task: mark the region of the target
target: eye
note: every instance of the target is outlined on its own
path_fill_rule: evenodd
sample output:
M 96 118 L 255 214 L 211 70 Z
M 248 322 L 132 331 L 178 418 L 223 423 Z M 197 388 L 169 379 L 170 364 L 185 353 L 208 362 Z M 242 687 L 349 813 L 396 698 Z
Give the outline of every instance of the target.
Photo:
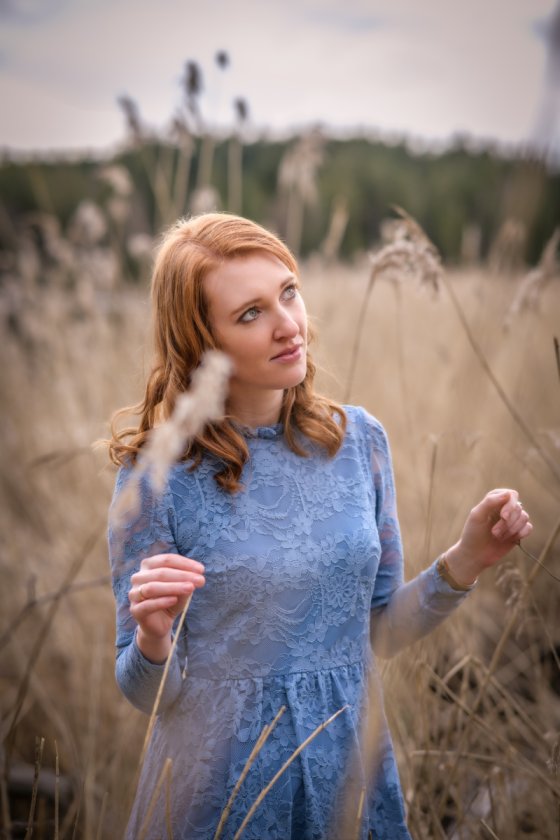
M 259 315 L 259 311 L 256 307 L 252 307 L 247 310 L 240 316 L 239 321 L 241 323 L 248 323 L 254 320 Z
M 298 286 L 294 283 L 287 286 L 283 291 L 282 295 L 283 299 L 289 300 L 295 298 L 297 294 L 298 290 Z

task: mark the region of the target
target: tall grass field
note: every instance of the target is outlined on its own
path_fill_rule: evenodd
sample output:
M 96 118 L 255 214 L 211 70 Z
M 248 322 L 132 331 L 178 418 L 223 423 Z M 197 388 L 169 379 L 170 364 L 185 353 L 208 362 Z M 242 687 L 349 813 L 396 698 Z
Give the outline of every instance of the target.
M 301 265 L 303 292 L 318 337 L 313 350 L 320 367 L 319 388 L 334 398 L 361 404 L 385 424 L 392 447 L 408 577 L 414 575 L 457 539 L 469 508 L 491 488 L 515 486 L 534 523 L 533 535 L 496 570 L 487 574 L 460 610 L 433 634 L 382 665 L 387 712 L 399 762 L 411 832 L 415 840 L 482 838 L 556 840 L 560 835 L 560 537 L 560 372 L 556 339 L 560 338 L 560 277 L 557 272 L 523 307 L 514 305 L 525 278 L 522 271 L 502 271 L 483 265 L 447 268 L 437 291 L 397 272 L 372 279 L 369 259 L 339 265 L 315 256 Z M 148 720 L 119 696 L 114 680 L 114 613 L 105 540 L 106 519 L 115 473 L 102 450 L 92 450 L 92 441 L 106 436 L 111 412 L 139 400 L 150 360 L 148 286 L 99 281 L 104 271 L 90 266 L 100 255 L 82 249 L 91 262 L 72 286 L 53 272 L 46 281 L 33 262 L 33 249 L 21 248 L 14 275 L 3 283 L 0 296 L 1 341 L 0 396 L 3 417 L 1 491 L 2 576 L 0 586 L 1 838 L 120 838 L 126 822 Z

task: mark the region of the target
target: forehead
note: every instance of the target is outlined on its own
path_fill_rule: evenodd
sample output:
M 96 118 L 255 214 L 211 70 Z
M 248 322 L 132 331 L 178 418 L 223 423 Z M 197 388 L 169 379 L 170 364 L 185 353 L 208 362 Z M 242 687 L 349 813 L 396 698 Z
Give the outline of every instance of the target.
M 294 276 L 291 270 L 275 256 L 262 253 L 257 253 L 242 257 L 237 257 L 226 261 L 208 273 L 204 281 L 204 290 L 211 310 L 216 313 L 234 310 L 245 303 L 275 294 L 283 283 Z

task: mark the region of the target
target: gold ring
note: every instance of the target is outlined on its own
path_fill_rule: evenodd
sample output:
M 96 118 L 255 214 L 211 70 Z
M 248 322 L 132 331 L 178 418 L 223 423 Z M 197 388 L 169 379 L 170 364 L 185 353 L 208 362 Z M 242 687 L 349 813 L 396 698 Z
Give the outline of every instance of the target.
M 140 601 L 142 601 L 146 600 L 146 595 L 145 597 L 142 590 L 143 588 L 143 586 L 141 585 L 138 590 L 140 598 Z

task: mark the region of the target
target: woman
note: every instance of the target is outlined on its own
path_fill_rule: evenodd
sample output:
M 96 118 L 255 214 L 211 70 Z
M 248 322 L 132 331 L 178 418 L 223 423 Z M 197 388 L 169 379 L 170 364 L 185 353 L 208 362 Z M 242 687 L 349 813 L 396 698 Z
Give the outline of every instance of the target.
M 403 585 L 403 563 L 390 453 L 382 425 L 361 408 L 341 406 L 313 392 L 314 367 L 308 352 L 309 330 L 293 255 L 276 237 L 248 220 L 223 214 L 210 214 L 177 223 L 166 235 L 155 264 L 152 288 L 156 351 L 136 429 L 113 434 L 111 456 L 121 466 L 114 495 L 120 495 L 150 430 L 169 415 L 178 394 L 186 390 L 205 349 L 219 348 L 230 356 L 233 368 L 224 421 L 209 425 L 170 472 L 165 493 L 157 497 L 144 481 L 140 512 L 122 534 L 109 536 L 117 606 L 117 680 L 131 703 L 150 713 L 171 646 L 174 621 L 195 592 L 170 668 L 128 829 L 130 838 L 145 837 L 211 838 L 260 733 L 285 708 L 240 785 L 220 835 L 233 839 L 253 802 L 295 750 L 325 721 L 342 710 L 301 752 L 271 788 L 243 830 L 243 838 L 309 840 L 343 836 L 341 826 L 351 824 L 354 837 L 394 840 L 409 838 L 396 766 L 378 695 L 374 694 L 374 715 L 381 716 L 374 761 L 359 747 L 367 685 L 376 667 L 371 647 L 386 656 L 428 632 L 463 600 L 483 570 L 499 561 L 532 527 L 513 490 L 493 490 L 470 512 L 459 541 L 414 580 Z M 148 806 L 166 759 L 172 759 L 171 781 L 150 815 Z

